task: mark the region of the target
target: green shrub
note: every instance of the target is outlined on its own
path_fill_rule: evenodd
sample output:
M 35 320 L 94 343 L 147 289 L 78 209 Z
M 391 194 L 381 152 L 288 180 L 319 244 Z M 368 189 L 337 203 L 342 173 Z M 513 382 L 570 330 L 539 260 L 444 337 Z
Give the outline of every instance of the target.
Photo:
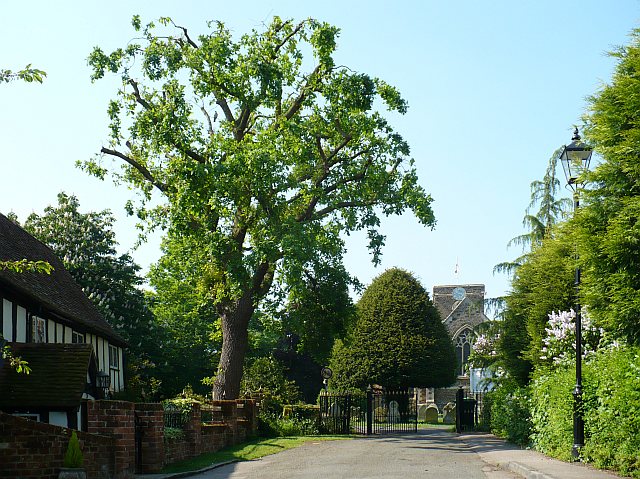
M 268 414 L 261 414 L 258 419 L 258 434 L 263 437 L 279 437 L 296 436 L 315 435 L 319 434 L 318 422 L 317 419 L 303 419 L 293 416 L 286 418 L 282 418 L 275 415 L 267 413 Z
M 80 447 L 79 441 L 77 437 L 76 431 L 74 430 L 71 435 L 65 455 L 63 461 L 63 467 L 68 468 L 82 468 L 83 464 L 83 456 Z
M 532 427 L 533 426 L 532 442 L 535 448 L 544 453 L 563 460 L 571 460 L 571 454 L 573 442 L 573 409 L 574 399 L 572 394 L 575 386 L 575 368 L 569 364 L 555 369 L 537 373 L 535 378 L 531 385 L 532 396 L 531 401 Z
M 586 372 L 590 380 L 585 384 L 585 446 L 582 452 L 585 459 L 592 462 L 598 467 L 615 469 L 625 475 L 640 478 L 640 348 L 624 347 L 599 351 L 591 362 L 587 365 Z
M 519 386 L 512 380 L 506 380 L 501 382 L 497 388 L 486 395 L 487 402 L 490 409 L 489 415 L 491 423 L 490 429 L 495 435 L 505 438 L 514 443 L 525 446 L 529 444 L 531 429 L 531 418 L 529 408 L 529 399 L 530 393 L 528 388 Z

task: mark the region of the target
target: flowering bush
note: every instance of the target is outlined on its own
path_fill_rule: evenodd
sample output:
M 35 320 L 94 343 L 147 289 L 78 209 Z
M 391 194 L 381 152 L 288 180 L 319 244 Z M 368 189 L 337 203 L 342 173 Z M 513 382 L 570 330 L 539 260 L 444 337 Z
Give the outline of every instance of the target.
M 567 365 L 575 360 L 575 349 L 576 343 L 575 324 L 576 312 L 572 309 L 569 311 L 552 312 L 549 316 L 549 326 L 545 329 L 546 335 L 543 340 L 543 344 L 540 359 L 550 361 L 555 365 Z M 582 357 L 586 358 L 595 352 L 602 334 L 602 330 L 592 326 L 591 320 L 587 314 L 582 313 L 582 324 L 583 338 Z

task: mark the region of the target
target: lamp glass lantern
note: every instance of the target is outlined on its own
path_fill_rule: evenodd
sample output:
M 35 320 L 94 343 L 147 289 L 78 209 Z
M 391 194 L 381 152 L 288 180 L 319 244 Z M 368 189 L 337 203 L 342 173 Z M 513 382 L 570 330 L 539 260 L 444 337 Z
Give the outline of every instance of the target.
M 563 148 L 560 158 L 568 184 L 575 190 L 581 176 L 589 169 L 589 165 L 592 155 L 592 148 L 582 141 L 577 128 L 575 128 L 571 143 Z

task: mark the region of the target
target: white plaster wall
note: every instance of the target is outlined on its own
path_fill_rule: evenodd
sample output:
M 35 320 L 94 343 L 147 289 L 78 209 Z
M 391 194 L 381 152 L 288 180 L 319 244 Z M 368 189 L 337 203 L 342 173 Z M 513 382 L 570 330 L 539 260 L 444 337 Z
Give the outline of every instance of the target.
M 12 341 L 13 337 L 12 311 L 12 304 L 9 300 L 3 299 L 3 305 L 2 303 L 3 311 L 3 328 L 2 333 L 4 338 L 8 341 Z
M 26 342 L 26 335 L 27 327 L 26 322 L 27 320 L 26 309 L 18 305 L 17 310 L 16 337 L 16 342 L 22 342 L 22 343 Z
M 56 342 L 55 333 L 55 325 L 56 323 L 52 320 L 49 319 L 47 324 L 48 332 L 47 330 L 48 336 L 48 342 L 50 343 L 54 343 Z

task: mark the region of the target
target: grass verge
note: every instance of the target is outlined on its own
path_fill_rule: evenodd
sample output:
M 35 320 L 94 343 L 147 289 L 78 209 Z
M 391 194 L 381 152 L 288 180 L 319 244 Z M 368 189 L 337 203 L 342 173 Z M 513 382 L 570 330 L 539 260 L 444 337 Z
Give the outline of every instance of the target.
M 161 473 L 174 473 L 198 470 L 217 463 L 233 460 L 243 461 L 255 459 L 280 452 L 289 449 L 297 447 L 307 442 L 316 442 L 321 441 L 350 439 L 354 436 L 295 436 L 291 437 L 265 438 L 256 439 L 234 446 L 228 447 L 213 453 L 207 453 L 194 458 L 174 463 L 165 467 Z

